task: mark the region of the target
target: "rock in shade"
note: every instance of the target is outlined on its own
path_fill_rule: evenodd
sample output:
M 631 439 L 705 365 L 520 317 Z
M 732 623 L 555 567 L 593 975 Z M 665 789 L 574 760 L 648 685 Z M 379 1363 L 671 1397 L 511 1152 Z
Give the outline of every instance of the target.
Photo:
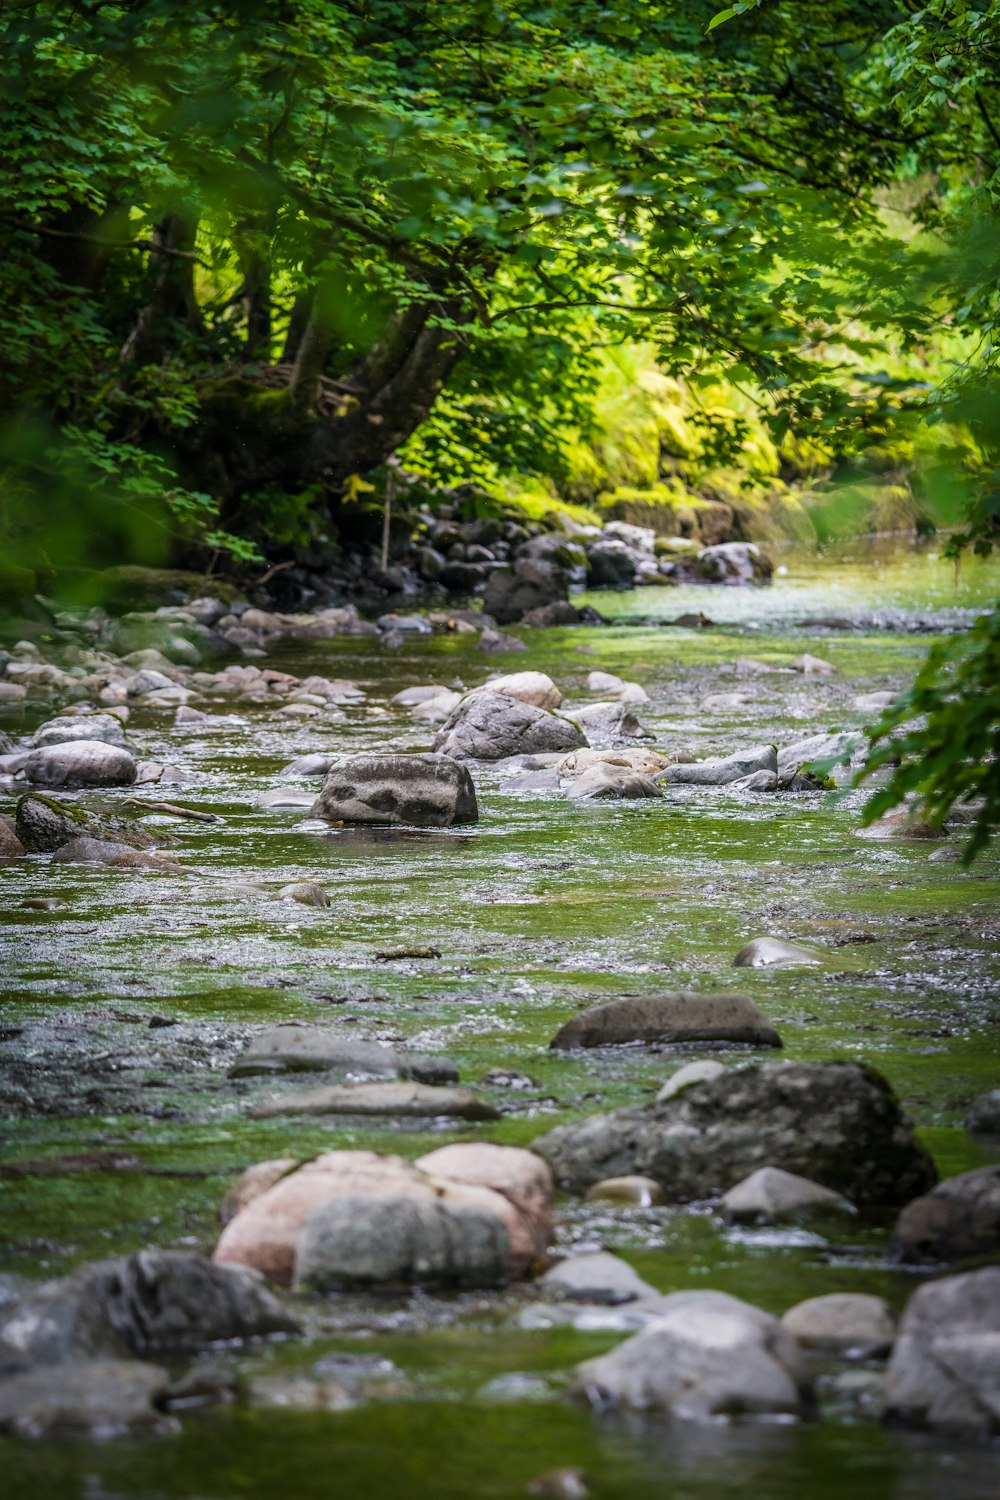
M 46 1439 L 71 1438 L 111 1439 L 135 1435 L 178 1431 L 177 1420 L 161 1413 L 154 1404 L 165 1396 L 170 1382 L 166 1371 L 155 1365 L 115 1359 L 72 1360 L 60 1367 L 56 1378 L 49 1368 L 33 1368 L 0 1380 L 0 1432 L 25 1438 Z
M 662 799 L 663 790 L 650 778 L 626 767 L 598 762 L 573 780 L 566 795 L 573 800 L 607 801 Z
M 666 1081 L 656 1096 L 656 1102 L 660 1103 L 675 1097 L 694 1085 L 716 1078 L 725 1072 L 725 1066 L 717 1060 L 695 1060 L 684 1065 Z
M 191 1352 L 213 1343 L 295 1331 L 297 1323 L 256 1274 L 241 1267 L 217 1265 L 191 1252 L 146 1250 L 127 1256 L 87 1265 L 26 1295 L 0 1323 L 0 1365 L 52 1365 L 69 1359 L 134 1355 L 144 1357 Z
M 364 1286 L 397 1287 L 413 1285 L 437 1288 L 488 1287 L 502 1285 L 507 1279 L 510 1251 L 507 1228 L 495 1214 L 462 1203 L 438 1202 L 389 1195 L 339 1198 L 316 1209 L 306 1221 L 297 1248 L 294 1275 L 295 1287 L 325 1292 Z
M 929 1192 L 907 1204 L 899 1216 L 893 1231 L 890 1252 L 896 1259 L 907 1263 L 950 1262 L 972 1256 L 1000 1254 L 1000 1164 L 970 1171 L 940 1183 Z
M 474 786 L 467 770 L 445 754 L 412 755 L 372 754 L 347 757 L 334 763 L 309 816 L 332 822 L 430 827 L 443 827 L 474 822 L 479 818 Z
M 965 1121 L 965 1126 L 971 1132 L 986 1134 L 1000 1134 L 1000 1089 L 996 1089 L 977 1098 Z
M 490 1181 L 470 1183 L 434 1167 L 435 1152 L 413 1164 L 401 1158 L 362 1151 L 325 1152 L 295 1169 L 281 1172 L 274 1184 L 254 1194 L 227 1224 L 213 1254 L 216 1260 L 254 1267 L 277 1282 L 288 1285 L 292 1280 L 298 1243 L 309 1216 L 323 1205 L 346 1198 L 409 1199 L 432 1203 L 448 1203 L 494 1214 L 506 1228 L 509 1243 L 508 1278 L 517 1279 L 530 1272 L 543 1256 L 552 1232 L 551 1178 L 545 1163 L 516 1148 L 492 1146 L 483 1161 Z M 464 1155 L 451 1158 L 455 1170 L 468 1172 L 472 1160 L 462 1147 L 444 1148 Z M 545 1201 L 537 1204 L 532 1193 L 546 1189 Z M 490 1182 L 503 1182 L 506 1187 L 494 1188 Z
M 540 1291 L 555 1299 L 614 1306 L 660 1297 L 655 1288 L 644 1282 L 629 1264 L 615 1255 L 603 1251 L 570 1256 L 546 1272 L 539 1282 Z
M 679 1292 L 663 1299 L 658 1317 L 651 1324 L 606 1355 L 584 1362 L 574 1373 L 571 1392 L 598 1409 L 619 1408 L 663 1412 L 677 1418 L 705 1422 L 727 1417 L 800 1417 L 810 1413 L 810 1389 L 798 1346 L 774 1317 L 730 1295 L 714 1291 Z
M 158 840 L 134 818 L 91 813 L 76 805 L 71 805 L 37 793 L 29 793 L 19 797 L 15 812 L 15 829 L 20 842 L 30 853 L 51 852 L 77 838 L 100 839 L 127 844 L 134 848 L 151 848 Z
M 625 1207 L 648 1207 L 661 1205 L 664 1201 L 664 1196 L 659 1184 L 647 1177 L 636 1175 L 603 1179 L 587 1190 L 586 1197 L 588 1201 L 606 1202 Z
M 483 604 L 483 610 L 501 625 L 517 622 L 529 613 L 567 600 L 567 586 L 561 571 L 549 563 L 532 559 L 519 559 L 509 568 L 498 568 L 489 574 Z
M 885 1078 L 855 1061 L 823 1063 L 768 1063 L 732 1069 L 663 1103 L 627 1107 L 558 1127 L 535 1141 L 532 1148 L 549 1161 L 558 1184 L 580 1194 L 604 1177 L 639 1173 L 657 1180 L 670 1203 L 719 1196 L 761 1166 L 772 1165 L 825 1184 L 860 1206 L 901 1204 L 933 1185 L 937 1177 L 931 1157 L 917 1139 Z
M 426 1084 L 447 1084 L 458 1082 L 458 1069 L 447 1057 L 402 1053 L 381 1044 L 344 1036 L 328 1028 L 289 1023 L 266 1029 L 254 1037 L 229 1071 L 229 1076 L 237 1078 L 263 1074 L 306 1072 L 329 1072 L 343 1080 L 367 1078 L 411 1078 Z
M 677 993 L 661 996 L 636 996 L 589 1008 L 564 1025 L 549 1044 L 554 1049 L 624 1045 L 631 1043 L 727 1042 L 757 1046 L 781 1047 L 781 1039 L 751 999 L 737 994 L 704 995 L 693 993 Z
M 875 1358 L 885 1356 L 891 1350 L 896 1334 L 896 1319 L 886 1301 L 878 1296 L 856 1293 L 833 1293 L 812 1298 L 795 1305 L 781 1319 L 782 1325 L 803 1347 L 858 1358 Z
M 646 731 L 627 703 L 616 701 L 595 703 L 578 709 L 564 710 L 568 719 L 582 730 L 591 746 L 613 747 L 622 745 L 639 738 L 652 739 L 652 734 Z
M 582 731 L 569 721 L 550 712 L 487 689 L 480 689 L 462 699 L 440 730 L 433 743 L 434 752 L 457 760 L 474 759 L 493 761 L 516 755 L 567 751 L 586 746 L 587 741 Z
M 256 1118 L 270 1118 L 287 1115 L 384 1115 L 396 1118 L 427 1118 L 448 1117 L 473 1121 L 495 1120 L 501 1118 L 500 1112 L 491 1104 L 468 1090 L 431 1086 L 412 1081 L 379 1081 L 340 1084 L 300 1091 L 257 1105 L 250 1113 Z
M 24 766 L 24 778 L 32 784 L 55 788 L 108 787 L 130 785 L 136 780 L 136 763 L 131 753 L 123 748 L 100 741 L 83 739 L 49 746 L 32 752 Z
M 1000 1267 L 989 1267 L 966 1274 L 946 1277 L 921 1286 L 910 1299 L 902 1318 L 889 1366 L 884 1420 L 890 1425 L 934 1431 L 949 1437 L 978 1438 L 1000 1435 Z
M 762 937 L 748 942 L 734 957 L 732 966 L 749 968 L 772 967 L 786 968 L 816 965 L 822 963 L 822 956 L 811 949 L 773 937 Z
M 656 778 L 661 785 L 672 785 L 677 784 L 711 786 L 723 786 L 747 777 L 759 771 L 777 772 L 777 754 L 773 745 L 755 747 L 721 758 L 667 766 Z
M 534 1258 L 538 1260 L 555 1232 L 553 1205 L 554 1184 L 548 1164 L 533 1152 L 518 1148 L 499 1146 L 489 1142 L 465 1142 L 441 1147 L 419 1158 L 415 1164 L 421 1171 L 457 1184 L 488 1189 L 502 1196 L 518 1213 L 522 1221 L 531 1227 Z
M 122 721 L 113 714 L 100 714 L 58 717 L 41 724 L 32 737 L 31 745 L 35 749 L 87 740 L 129 750 Z
M 793 1222 L 827 1214 L 854 1214 L 857 1210 L 847 1198 L 809 1179 L 776 1167 L 762 1167 L 728 1190 L 720 1202 L 720 1214 L 730 1222 L 746 1224 L 776 1224 Z
M 72 839 L 55 850 L 52 855 L 52 863 L 88 863 L 104 865 L 115 868 L 150 869 L 169 872 L 179 870 L 180 866 L 175 855 L 165 851 L 150 851 L 138 850 L 125 843 L 85 836 Z

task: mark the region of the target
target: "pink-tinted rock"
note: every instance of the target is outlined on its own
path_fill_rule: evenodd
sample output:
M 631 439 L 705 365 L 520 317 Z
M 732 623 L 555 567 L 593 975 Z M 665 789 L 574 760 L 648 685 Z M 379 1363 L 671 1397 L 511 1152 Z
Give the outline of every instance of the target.
M 243 1172 L 224 1197 L 219 1211 L 221 1223 L 225 1226 L 255 1198 L 273 1186 L 297 1166 L 297 1158 L 283 1157 L 254 1164 Z
M 551 1170 L 546 1162 L 531 1151 L 487 1143 L 449 1144 L 419 1158 L 416 1164 L 423 1171 L 454 1182 L 485 1187 L 502 1196 L 515 1208 L 528 1233 L 527 1241 L 518 1233 L 517 1241 L 527 1256 L 525 1268 L 542 1259 L 554 1233 L 553 1193 L 554 1187 Z

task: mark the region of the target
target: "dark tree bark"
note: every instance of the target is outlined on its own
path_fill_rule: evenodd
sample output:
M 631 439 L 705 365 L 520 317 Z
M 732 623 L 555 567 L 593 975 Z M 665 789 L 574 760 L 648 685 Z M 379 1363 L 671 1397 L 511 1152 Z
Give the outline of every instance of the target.
M 203 336 L 205 330 L 195 291 L 194 273 L 196 261 L 195 248 L 197 219 L 188 212 L 179 211 L 167 215 L 154 231 L 149 271 L 151 280 L 150 293 L 121 352 L 121 364 L 136 368 L 161 361 L 175 340 L 177 325 Z

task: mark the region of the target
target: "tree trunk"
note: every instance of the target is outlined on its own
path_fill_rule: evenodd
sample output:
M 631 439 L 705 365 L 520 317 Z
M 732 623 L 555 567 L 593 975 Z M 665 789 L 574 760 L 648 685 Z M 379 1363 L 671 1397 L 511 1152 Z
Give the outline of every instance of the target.
M 121 352 L 121 364 L 136 368 L 161 361 L 175 342 L 179 325 L 201 336 L 205 330 L 195 291 L 194 279 L 197 220 L 191 213 L 179 211 L 167 215 L 154 231 L 149 271 L 151 279 L 150 293 Z

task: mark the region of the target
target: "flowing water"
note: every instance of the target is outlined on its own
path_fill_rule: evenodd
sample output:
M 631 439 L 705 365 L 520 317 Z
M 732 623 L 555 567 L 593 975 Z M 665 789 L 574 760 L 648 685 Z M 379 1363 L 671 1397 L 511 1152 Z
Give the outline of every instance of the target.
M 794 558 L 769 590 L 667 589 L 593 597 L 612 627 L 523 632 L 529 651 L 490 661 L 466 635 L 407 640 L 397 652 L 357 637 L 280 648 L 266 665 L 357 680 L 367 697 L 342 717 L 289 721 L 242 703 L 210 723 L 175 728 L 164 715 L 134 713 L 128 731 L 144 753 L 191 772 L 191 783 L 166 795 L 224 820 L 201 826 L 150 814 L 146 821 L 175 836 L 181 874 L 27 862 L 0 867 L 0 1081 L 6 1106 L 0 1153 L 1 1272 L 36 1278 L 147 1244 L 212 1248 L 218 1202 L 236 1172 L 261 1158 L 355 1145 L 416 1155 L 452 1139 L 524 1144 L 561 1121 L 652 1097 L 666 1076 L 704 1049 L 551 1054 L 547 1041 L 580 1006 L 616 995 L 688 989 L 748 991 L 782 1033 L 788 1059 L 862 1058 L 887 1074 L 946 1176 L 1000 1158 L 1000 1143 L 970 1139 L 960 1124 L 973 1097 L 1000 1082 L 1000 1011 L 997 1006 L 1000 861 L 990 854 L 969 871 L 931 858 L 935 842 L 877 842 L 857 837 L 863 793 L 755 795 L 673 788 L 663 802 L 592 806 L 509 791 L 491 767 L 475 769 L 481 822 L 445 832 L 318 830 L 299 809 L 259 809 L 260 792 L 290 782 L 281 767 L 303 752 L 428 748 L 430 732 L 388 701 L 402 686 L 481 682 L 490 668 L 546 670 L 576 704 L 594 667 L 642 682 L 653 702 L 639 713 L 661 747 L 711 754 L 865 722 L 850 700 L 909 680 L 935 632 L 966 623 L 997 594 L 998 570 L 985 563 L 953 571 L 934 556 L 865 547 L 855 557 Z M 1000 1492 L 1000 1453 L 887 1432 L 822 1379 L 819 1423 L 694 1427 L 633 1418 L 597 1419 L 560 1395 L 571 1367 L 619 1341 L 614 1326 L 554 1326 L 529 1287 L 503 1293 L 307 1303 L 307 1337 L 232 1354 L 243 1374 L 310 1371 L 325 1356 L 377 1356 L 391 1374 L 383 1390 L 350 1412 L 319 1414 L 218 1408 L 185 1416 L 180 1434 L 140 1442 L 3 1444 L 0 1483 L 13 1495 L 174 1500 L 319 1500 L 320 1496 L 513 1498 L 537 1475 L 568 1465 L 585 1470 L 594 1497 L 819 1500 L 849 1491 L 861 1500 L 983 1500 Z M 886 1219 L 863 1215 L 838 1242 L 804 1231 L 729 1230 L 705 1207 L 626 1210 L 561 1202 L 559 1242 L 614 1246 L 658 1289 L 722 1288 L 778 1313 L 805 1297 L 835 1290 L 876 1291 L 900 1307 L 917 1282 L 885 1261 Z M 521 1088 L 480 1085 L 504 1115 L 495 1125 L 249 1118 L 247 1106 L 289 1085 L 225 1075 L 254 1025 L 291 1018 L 452 1057 L 471 1086 L 495 1068 L 524 1075 Z M 737 948 L 765 932 L 820 946 L 828 957 L 815 971 L 733 970 Z M 836 677 L 734 676 L 740 656 L 784 668 L 804 650 L 833 662 Z M 333 898 L 327 910 L 274 900 L 278 888 L 295 879 L 318 880 Z M 735 712 L 705 713 L 704 697 L 737 690 L 750 696 Z M 704 611 L 715 628 L 665 626 L 684 611 Z M 379 958 L 399 948 L 438 950 L 439 957 Z M 21 907 L 33 895 L 62 899 L 54 911 Z M 113 1152 L 89 1172 L 66 1157 Z M 114 806 L 111 794 L 86 794 L 88 806 Z

